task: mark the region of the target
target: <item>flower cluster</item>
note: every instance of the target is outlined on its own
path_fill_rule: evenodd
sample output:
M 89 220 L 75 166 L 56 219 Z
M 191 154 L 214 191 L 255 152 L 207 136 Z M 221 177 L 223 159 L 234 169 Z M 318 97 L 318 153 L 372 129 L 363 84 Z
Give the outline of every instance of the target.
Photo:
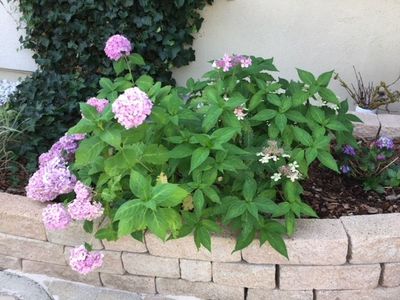
M 356 156 L 356 152 L 354 148 L 352 146 L 348 145 L 344 145 L 343 149 L 343 153 L 352 157 Z
M 118 122 L 127 129 L 137 127 L 143 123 L 147 117 L 151 112 L 153 105 L 147 94 L 142 91 L 139 88 L 135 87 L 133 88 L 129 88 L 122 94 L 118 97 L 112 105 L 112 110 Z
M 118 61 L 122 56 L 130 54 L 132 50 L 132 46 L 130 41 L 125 37 L 122 35 L 117 35 L 119 34 L 111 36 L 108 40 L 107 39 L 106 45 L 104 50 L 106 54 L 111 60 Z
M 239 65 L 243 68 L 247 68 L 251 66 L 252 64 L 252 59 L 249 57 L 242 55 L 231 55 L 225 54 L 222 58 L 213 62 L 213 67 L 218 69 L 222 69 L 225 72 L 227 72 L 234 67 Z
M 44 224 L 46 228 L 51 230 L 64 229 L 68 227 L 71 222 L 71 217 L 67 210 L 65 209 L 64 205 L 60 203 L 55 203 L 57 204 L 50 204 L 45 208 L 44 208 L 42 213 L 43 221 Z
M 93 97 L 91 98 L 89 98 L 86 103 L 96 108 L 96 109 L 98 113 L 102 113 L 109 103 L 109 101 L 105 99 L 100 99 Z
M 0 81 L 0 106 L 4 105 L 7 101 L 8 103 L 9 96 L 15 92 L 17 85 L 21 82 L 14 82 L 3 79 L 3 80 Z
M 271 140 L 267 142 L 268 146 L 264 148 L 263 148 L 262 152 L 257 153 L 256 155 L 262 157 L 258 160 L 263 164 L 267 163 L 271 160 L 275 161 L 275 162 L 279 160 L 280 157 L 289 158 L 290 158 L 290 155 L 286 154 L 285 153 L 283 148 L 278 147 L 278 143 L 275 141 Z
M 383 136 L 378 138 L 375 143 L 376 147 L 381 150 L 385 149 L 388 150 L 393 150 L 394 146 L 394 143 L 392 139 L 388 137 Z
M 334 103 L 328 102 L 322 99 L 320 95 L 316 94 L 317 95 L 314 95 L 315 100 L 311 101 L 311 104 L 316 106 L 325 107 L 326 107 L 335 111 L 337 111 L 339 110 L 339 106 L 338 105 Z M 306 84 L 303 88 L 303 91 L 308 91 L 309 85 Z
M 102 215 L 104 210 L 101 203 L 92 201 L 92 189 L 79 181 L 75 184 L 74 190 L 76 197 L 68 206 L 68 211 L 71 216 L 73 220 L 85 220 L 92 221 Z
M 247 115 L 246 111 L 248 110 L 245 107 L 241 106 L 240 106 L 234 109 L 234 113 L 238 120 L 244 120 L 244 119 Z
M 87 274 L 97 268 L 102 266 L 103 260 L 104 255 L 99 252 L 89 252 L 82 244 L 81 246 L 74 248 L 70 250 L 70 254 L 69 263 L 72 269 L 82 274 Z
M 275 181 L 275 182 L 278 181 L 284 176 L 289 179 L 293 182 L 301 178 L 301 174 L 299 170 L 298 171 L 299 166 L 296 160 L 294 162 L 281 166 L 278 170 L 278 172 L 274 173 L 271 177 L 271 179 Z

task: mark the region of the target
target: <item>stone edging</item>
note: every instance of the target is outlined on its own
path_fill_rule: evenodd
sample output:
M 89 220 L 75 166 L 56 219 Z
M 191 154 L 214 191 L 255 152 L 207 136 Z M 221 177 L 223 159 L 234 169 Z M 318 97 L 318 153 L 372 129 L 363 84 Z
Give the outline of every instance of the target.
M 381 125 L 381 130 L 380 134 L 386 136 L 393 138 L 400 138 L 400 115 L 384 114 L 371 115 L 369 114 L 354 112 L 350 112 L 359 117 L 364 123 L 354 123 L 355 127 L 355 135 L 364 138 L 368 138 L 375 137 L 378 131 Z
M 208 299 L 301 299 L 308 300 L 343 299 L 398 299 L 400 295 L 400 214 L 387 214 L 343 217 L 339 219 L 309 220 L 300 220 L 297 232 L 293 238 L 286 239 L 290 260 L 286 260 L 267 245 L 260 248 L 255 242 L 242 251 L 231 254 L 235 241 L 231 236 L 216 236 L 212 237 L 213 249 L 211 254 L 204 250 L 197 251 L 191 237 L 170 241 L 164 243 L 152 234 L 146 234 L 145 245 L 128 237 L 116 242 L 98 242 L 94 246 L 105 254 L 104 266 L 96 272 L 83 276 L 71 270 L 67 264 L 68 249 L 91 239 L 83 230 L 80 224 L 74 224 L 68 230 L 57 232 L 46 231 L 41 220 L 41 211 L 45 204 L 32 201 L 24 197 L 0 193 L 0 268 L 21 270 L 26 273 L 43 274 L 55 277 L 139 293 L 169 295 L 191 295 Z

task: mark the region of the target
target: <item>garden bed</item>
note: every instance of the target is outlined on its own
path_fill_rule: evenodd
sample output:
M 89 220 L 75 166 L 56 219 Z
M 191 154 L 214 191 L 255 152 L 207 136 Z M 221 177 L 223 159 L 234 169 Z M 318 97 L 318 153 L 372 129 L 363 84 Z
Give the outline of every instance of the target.
M 20 196 L 0 193 L 0 268 L 21 270 L 25 273 L 41 274 L 89 284 L 148 294 L 196 296 L 207 299 L 310 299 L 356 299 L 365 297 L 369 299 L 397 299 L 400 294 L 400 214 L 379 214 L 371 216 L 357 216 L 345 217 L 335 220 L 300 220 L 298 229 L 294 237 L 286 239 L 290 259 L 286 260 L 267 245 L 260 247 L 256 240 L 246 249 L 232 253 L 236 241 L 229 235 L 212 237 L 213 252 L 195 249 L 192 236 L 164 243 L 152 234 L 146 234 L 144 245 L 128 237 L 115 242 L 106 242 L 94 244 L 104 255 L 104 263 L 101 268 L 87 275 L 79 275 L 69 268 L 66 257 L 70 247 L 81 243 L 89 238 L 78 223 L 64 231 L 47 231 L 41 222 L 41 210 L 45 205 Z

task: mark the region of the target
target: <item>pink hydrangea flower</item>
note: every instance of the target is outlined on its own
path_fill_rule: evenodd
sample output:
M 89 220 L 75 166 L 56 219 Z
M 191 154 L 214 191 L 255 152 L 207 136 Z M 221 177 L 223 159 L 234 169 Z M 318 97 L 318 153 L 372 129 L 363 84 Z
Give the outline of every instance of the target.
M 242 106 L 240 106 L 234 109 L 234 113 L 238 120 L 244 120 L 245 116 L 246 118 L 247 112 L 246 114 L 247 109 Z
M 57 157 L 61 159 L 66 159 L 68 162 L 71 158 L 71 156 L 75 153 L 79 146 L 79 142 L 85 138 L 85 134 L 67 134 L 62 137 L 53 145 L 49 151 L 44 153 L 39 156 L 39 167 L 43 167 L 47 165 L 49 161 L 50 161 Z
M 73 270 L 78 272 L 81 274 L 87 274 L 97 268 L 101 267 L 103 263 L 103 259 L 104 255 L 99 252 L 89 252 L 82 244 L 81 246 L 71 249 L 70 252 L 69 264 Z
M 252 64 L 252 59 L 249 57 L 242 55 L 229 55 L 225 54 L 222 58 L 213 62 L 213 67 L 218 68 L 216 69 L 221 69 L 225 72 L 227 72 L 234 67 L 238 65 L 239 65 L 243 68 L 247 68 L 251 66 Z
M 30 179 L 26 188 L 27 196 L 32 199 L 43 202 L 54 200 L 58 195 L 65 194 L 72 192 L 76 182 L 76 177 L 71 173 L 63 159 L 58 157 L 55 157 L 46 163 L 46 165 L 40 167 L 38 171 L 36 171 Z
M 141 91 L 138 87 L 128 89 L 116 99 L 112 105 L 112 110 L 118 122 L 127 129 L 137 127 L 143 123 L 147 117 L 151 112 L 153 105 L 147 94 Z
M 92 201 L 92 189 L 82 183 L 83 182 L 78 181 L 75 186 L 74 190 L 76 197 L 72 202 L 68 204 L 68 211 L 71 216 L 73 220 L 86 220 L 91 221 L 103 215 L 104 209 L 101 203 Z
M 64 229 L 68 227 L 71 222 L 71 218 L 68 212 L 65 208 L 63 204 L 59 203 L 55 204 L 50 204 L 45 208 L 44 208 L 42 212 L 42 216 L 43 222 L 46 228 L 51 230 Z
M 112 36 L 107 40 L 106 45 L 104 50 L 106 54 L 110 59 L 115 61 L 119 60 L 122 56 L 130 54 L 132 50 L 132 46 L 130 41 L 125 37 L 122 35 L 117 34 Z
M 109 101 L 105 99 L 99 99 L 95 97 L 91 97 L 93 98 L 89 98 L 86 103 L 96 108 L 96 109 L 98 113 L 102 113 L 109 103 Z

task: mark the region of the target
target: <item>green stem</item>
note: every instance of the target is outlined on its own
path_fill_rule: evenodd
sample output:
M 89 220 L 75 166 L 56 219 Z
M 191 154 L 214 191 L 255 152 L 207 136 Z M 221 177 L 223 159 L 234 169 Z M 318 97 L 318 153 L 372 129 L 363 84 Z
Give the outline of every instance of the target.
M 123 56 L 126 62 L 128 69 L 129 73 L 131 76 L 131 80 L 134 86 L 135 83 L 134 83 L 132 71 L 130 66 L 129 61 L 127 58 L 127 56 Z

